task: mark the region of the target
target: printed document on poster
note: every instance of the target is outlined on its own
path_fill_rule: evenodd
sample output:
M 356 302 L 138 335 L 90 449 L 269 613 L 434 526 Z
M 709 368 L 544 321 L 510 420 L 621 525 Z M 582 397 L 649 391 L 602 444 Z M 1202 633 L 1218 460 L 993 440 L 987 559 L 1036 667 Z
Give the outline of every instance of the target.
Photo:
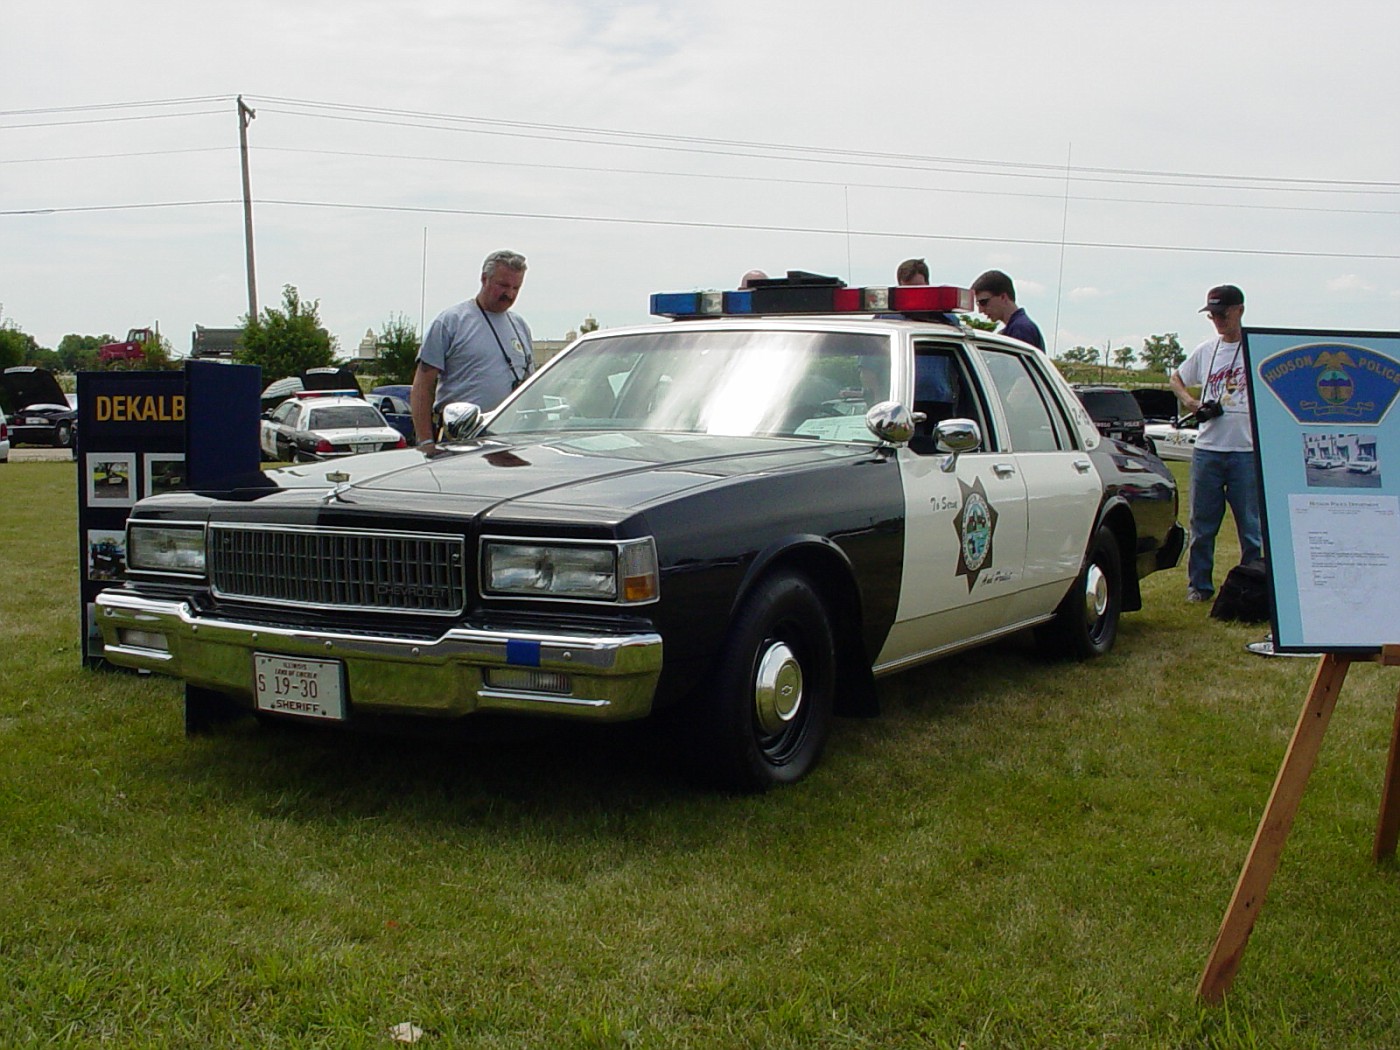
M 1290 524 L 1303 637 L 1312 645 L 1375 646 L 1400 642 L 1400 503 L 1395 496 L 1324 495 L 1310 494 L 1289 495 Z

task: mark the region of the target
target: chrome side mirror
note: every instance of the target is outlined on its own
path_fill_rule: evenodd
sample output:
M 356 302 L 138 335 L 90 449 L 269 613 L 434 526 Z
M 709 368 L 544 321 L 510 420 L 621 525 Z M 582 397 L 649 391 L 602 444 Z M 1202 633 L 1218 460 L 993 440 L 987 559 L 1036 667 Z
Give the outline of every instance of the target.
M 977 450 L 982 444 L 982 438 L 978 424 L 973 420 L 965 418 L 951 418 L 937 424 L 934 430 L 935 445 L 937 449 L 948 453 L 940 463 L 940 469 L 947 474 L 955 471 L 957 457 L 961 454 Z
M 442 411 L 443 427 L 447 437 L 453 441 L 461 441 L 470 440 L 482 427 L 483 423 L 481 407 L 472 402 L 455 402 L 444 406 Z
M 865 416 L 866 425 L 873 434 L 883 442 L 895 445 L 903 445 L 908 443 L 914 435 L 915 420 L 912 413 L 903 405 L 896 401 L 883 401 L 869 408 Z

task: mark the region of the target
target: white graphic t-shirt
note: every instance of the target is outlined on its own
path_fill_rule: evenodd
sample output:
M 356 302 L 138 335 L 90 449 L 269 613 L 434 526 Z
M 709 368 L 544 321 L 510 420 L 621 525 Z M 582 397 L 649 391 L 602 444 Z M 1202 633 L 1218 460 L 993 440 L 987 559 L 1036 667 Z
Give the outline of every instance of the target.
M 1182 382 L 1188 387 L 1201 386 L 1201 401 L 1219 401 L 1224 414 L 1201 424 L 1195 447 L 1206 450 L 1228 452 L 1253 451 L 1254 447 L 1251 425 L 1249 395 L 1241 343 L 1210 339 L 1197 346 L 1178 370 Z

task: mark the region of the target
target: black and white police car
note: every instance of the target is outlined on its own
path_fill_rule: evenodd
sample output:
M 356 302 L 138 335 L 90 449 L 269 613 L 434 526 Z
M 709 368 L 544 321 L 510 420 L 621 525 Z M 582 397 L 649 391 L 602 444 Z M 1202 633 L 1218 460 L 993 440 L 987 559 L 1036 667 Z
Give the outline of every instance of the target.
M 260 425 L 260 448 L 264 460 L 298 462 L 324 460 L 361 453 L 407 447 L 403 434 L 389 424 L 378 408 L 368 402 L 357 391 L 299 390 L 264 415 Z
M 743 291 L 654 295 L 652 311 L 672 322 L 589 333 L 547 364 L 484 421 L 470 405 L 446 412 L 452 433 L 432 456 L 413 449 L 267 473 L 266 487 L 221 495 L 175 492 L 139 501 L 127 525 L 127 583 L 98 597 L 108 660 L 183 677 L 191 732 L 232 711 L 330 724 L 384 724 L 401 715 L 439 726 L 483 711 L 612 722 L 671 711 L 684 730 L 674 737 L 708 778 L 732 789 L 757 790 L 801 778 L 816 765 L 836 713 L 871 713 L 878 677 L 1031 627 L 1052 652 L 1094 657 L 1113 646 L 1121 611 L 1140 608 L 1139 578 L 1177 564 L 1183 542 L 1172 475 L 1156 456 L 1101 438 L 1080 402 L 1043 353 L 1016 341 L 962 327 L 953 311 L 972 311 L 971 292 L 951 287 L 852 288 L 799 273 Z

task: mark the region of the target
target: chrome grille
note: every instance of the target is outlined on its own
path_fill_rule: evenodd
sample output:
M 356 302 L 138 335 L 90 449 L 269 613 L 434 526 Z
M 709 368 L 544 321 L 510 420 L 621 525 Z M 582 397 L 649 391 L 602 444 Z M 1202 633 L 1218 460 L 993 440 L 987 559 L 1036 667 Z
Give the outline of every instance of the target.
M 460 612 L 465 605 L 464 538 L 432 534 L 210 523 L 208 545 L 208 571 L 216 595 L 281 604 L 326 608 L 448 613 Z

